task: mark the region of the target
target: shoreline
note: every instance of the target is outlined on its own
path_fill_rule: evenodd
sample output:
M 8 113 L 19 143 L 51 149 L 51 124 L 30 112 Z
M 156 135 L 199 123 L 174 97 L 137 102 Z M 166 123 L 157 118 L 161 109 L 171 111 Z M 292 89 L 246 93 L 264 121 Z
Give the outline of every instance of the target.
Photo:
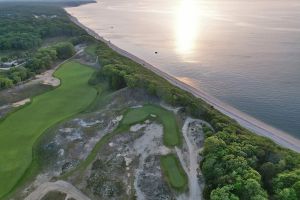
M 86 31 L 90 35 L 96 39 L 101 41 L 108 45 L 111 49 L 115 51 L 121 55 L 130 59 L 138 63 L 144 67 L 150 70 L 159 76 L 165 79 L 172 84 L 192 94 L 196 97 L 201 99 L 218 110 L 225 115 L 235 120 L 243 127 L 258 135 L 266 137 L 270 139 L 276 143 L 284 147 L 300 153 L 300 140 L 290 135 L 255 118 L 247 114 L 242 112 L 235 108 L 211 96 L 205 92 L 195 88 L 160 70 L 152 65 L 128 52 L 118 47 L 102 37 L 94 31 L 83 24 L 79 22 L 77 18 L 73 16 L 65 10 L 68 14 L 71 21 Z

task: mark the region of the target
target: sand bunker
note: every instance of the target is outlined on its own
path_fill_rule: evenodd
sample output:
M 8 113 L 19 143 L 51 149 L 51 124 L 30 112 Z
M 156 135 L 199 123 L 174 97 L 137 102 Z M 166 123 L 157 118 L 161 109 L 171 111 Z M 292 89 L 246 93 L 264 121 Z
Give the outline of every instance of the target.
M 36 79 L 42 83 L 43 84 L 52 86 L 56 87 L 56 86 L 60 85 L 60 80 L 57 78 L 53 77 L 53 74 L 56 69 L 57 68 L 50 70 L 49 70 L 43 73 L 36 76 Z
M 31 100 L 28 98 L 25 99 L 17 102 L 16 102 L 12 104 L 12 107 L 17 107 L 27 104 L 25 103 L 29 103 Z

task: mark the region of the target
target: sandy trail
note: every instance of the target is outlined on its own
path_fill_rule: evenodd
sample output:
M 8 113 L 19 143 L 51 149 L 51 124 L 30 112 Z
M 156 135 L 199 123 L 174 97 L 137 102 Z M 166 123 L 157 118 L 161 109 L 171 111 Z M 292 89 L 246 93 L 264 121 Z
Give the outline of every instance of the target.
M 188 148 L 189 158 L 189 171 L 188 173 L 189 181 L 190 199 L 202 199 L 200 198 L 202 195 L 202 191 L 198 181 L 197 170 L 199 167 L 198 159 L 199 155 L 199 149 L 195 149 L 197 148 L 196 144 L 192 141 L 190 139 L 188 136 L 188 131 L 189 125 L 191 122 L 198 121 L 190 118 L 187 118 L 185 122 L 182 129 L 182 132 Z
M 22 66 L 26 63 L 24 62 L 22 63 L 17 65 L 13 67 L 1 68 L 0 69 L 1 70 L 7 71 L 13 68 L 23 67 Z
M 77 200 L 90 200 L 90 198 L 89 198 L 76 188 L 74 186 L 67 182 L 63 181 L 57 181 L 55 182 L 47 182 L 41 185 L 33 192 L 28 196 L 24 199 L 27 200 L 39 200 L 43 198 L 48 192 L 55 191 L 66 193 L 68 198 L 72 198 L 71 197 Z
M 198 172 L 197 170 L 199 167 L 198 159 L 199 155 L 199 150 L 196 145 L 194 141 L 190 139 L 188 135 L 189 133 L 189 127 L 190 123 L 197 121 L 198 122 L 203 122 L 200 120 L 193 119 L 191 118 L 187 118 L 182 128 L 182 132 L 187 146 L 188 154 L 187 162 L 185 162 L 184 157 L 182 152 L 179 148 L 175 148 L 176 152 L 181 164 L 183 167 L 188 177 L 189 193 L 188 199 L 185 195 L 179 197 L 178 200 L 185 199 L 201 200 L 202 194 L 202 190 L 198 180 Z
M 95 32 L 79 22 L 75 17 L 69 15 L 70 19 L 79 26 L 86 30 L 90 35 L 99 40 L 105 43 L 112 49 L 122 55 L 142 65 L 146 68 L 152 71 L 158 75 L 164 78 L 172 84 L 176 86 L 193 94 L 193 95 L 202 99 L 224 114 L 237 121 L 241 125 L 246 128 L 258 134 L 269 138 L 278 144 L 284 147 L 288 148 L 297 152 L 300 152 L 300 140 L 282 131 L 264 123 L 226 104 L 202 91 L 191 86 L 160 70 L 152 65 L 128 52 L 116 46 L 109 41 L 106 40 Z

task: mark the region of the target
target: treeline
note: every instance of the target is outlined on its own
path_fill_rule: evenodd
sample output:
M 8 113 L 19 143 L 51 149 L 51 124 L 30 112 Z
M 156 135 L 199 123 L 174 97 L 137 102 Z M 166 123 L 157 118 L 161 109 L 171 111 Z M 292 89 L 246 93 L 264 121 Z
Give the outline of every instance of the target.
M 296 200 L 300 198 L 299 191 L 300 178 L 299 173 L 300 168 L 299 165 L 300 159 L 299 155 L 290 151 L 281 148 L 264 138 L 249 134 L 245 131 L 240 132 L 235 129 L 233 125 L 228 126 L 214 135 L 206 139 L 203 154 L 204 160 L 201 165 L 202 171 L 205 176 L 206 186 L 204 193 L 206 198 L 214 200 L 229 199 L 262 200 L 267 199 L 290 200 Z
M 70 57 L 75 54 L 75 50 L 73 44 L 72 44 L 68 42 L 62 42 L 64 43 L 59 43 L 51 47 L 39 49 L 31 59 L 29 59 L 25 66 L 28 69 L 33 72 L 38 73 L 50 68 L 55 61 L 59 59 L 61 60 L 66 59 Z
M 76 25 L 68 18 L 67 14 L 62 8 L 57 6 L 56 3 L 36 3 L 0 3 L 0 56 L 4 51 L 4 53 L 1 57 L 0 61 L 5 62 L 13 60 L 24 60 L 25 63 L 23 67 L 13 68 L 9 70 L 0 72 L 0 90 L 3 89 L 8 88 L 22 81 L 26 80 L 43 71 L 50 68 L 56 60 L 62 60 L 70 57 L 75 53 L 74 46 L 81 43 L 87 43 L 95 40 L 86 33 L 86 32 Z M 51 46 L 44 48 L 40 47 L 46 38 L 56 37 L 57 36 L 62 36 L 66 37 L 66 42 L 51 44 Z
M 38 47 L 42 44 L 42 40 L 39 35 L 38 35 L 34 33 L 14 33 L 8 32 L 8 33 L 0 35 L 0 50 L 26 50 Z M 1 32 L 3 30 L 0 30 L 0 34 Z M 0 21 L 0 25 L 1 27 L 1 23 Z
M 90 82 L 95 83 L 99 80 L 107 80 L 112 89 L 119 89 L 125 87 L 136 87 L 143 88 L 151 94 L 159 97 L 171 105 L 184 107 L 186 111 L 195 117 L 204 119 L 210 123 L 216 132 L 212 133 L 210 129 L 207 129 L 204 151 L 202 152 L 203 160 L 200 165 L 205 179 L 205 186 L 204 195 L 205 199 L 218 200 L 266 200 L 271 198 L 278 200 L 295 200 L 300 199 L 300 155 L 287 149 L 282 148 L 267 138 L 261 137 L 252 133 L 238 125 L 235 121 L 222 114 L 203 101 L 169 83 L 169 82 L 129 59 L 120 55 L 113 51 L 105 44 L 100 41 L 97 51 L 102 68 Z
M 44 48 L 39 49 L 26 63 L 24 67 L 12 68 L 10 70 L 2 72 L 0 75 L 0 89 L 8 88 L 22 81 L 24 81 L 32 77 L 36 74 L 38 74 L 52 67 L 55 61 L 66 59 L 70 57 L 75 54 L 75 50 L 73 44 L 68 42 L 62 42 L 50 47 Z
M 83 35 L 85 34 L 85 31 L 81 29 L 70 21 L 67 15 L 63 9 L 55 6 L 39 5 L 29 4 L 31 5 L 5 4 L 2 3 L 0 7 L 0 50 L 28 50 L 38 48 L 42 43 L 45 38 L 61 36 L 66 36 L 71 37 Z

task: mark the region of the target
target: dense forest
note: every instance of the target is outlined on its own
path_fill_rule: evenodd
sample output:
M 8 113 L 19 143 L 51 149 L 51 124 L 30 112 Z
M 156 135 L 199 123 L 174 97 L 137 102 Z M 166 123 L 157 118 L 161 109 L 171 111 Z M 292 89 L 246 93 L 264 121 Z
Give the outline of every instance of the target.
M 108 81 L 112 89 L 119 89 L 125 87 L 137 87 L 144 88 L 151 94 L 159 97 L 172 105 L 184 107 L 186 112 L 197 118 L 201 118 L 209 122 L 213 126 L 214 131 L 207 128 L 204 129 L 206 136 L 204 151 L 202 152 L 203 160 L 200 165 L 203 174 L 205 178 L 205 186 L 204 195 L 205 199 L 218 200 L 265 200 L 269 199 L 284 200 L 300 200 L 300 155 L 287 149 L 282 148 L 270 140 L 266 138 L 256 135 L 241 127 L 234 121 L 216 110 L 211 106 L 187 92 L 180 89 L 172 85 L 164 79 L 131 60 L 120 55 L 113 51 L 105 43 L 100 43 L 97 49 L 97 54 L 99 58 L 102 68 L 97 74 L 91 82 L 96 82 L 104 79 Z
M 55 5 L 33 4 L 25 4 L 27 5 L 12 3 L 1 3 L 0 10 L 0 61 L 4 62 L 21 59 L 24 64 L 17 68 L 13 68 L 0 72 L 0 89 L 8 88 L 22 81 L 26 80 L 43 71 L 50 68 L 57 61 L 71 57 L 75 53 L 74 46 L 75 45 L 83 41 L 89 37 L 86 32 L 70 21 L 65 11 L 61 8 Z M 47 39 L 56 38 L 60 37 L 65 38 L 65 42 L 56 42 L 46 46 L 42 46 Z
M 84 33 L 84 31 L 72 23 L 71 23 L 66 14 L 63 10 L 55 7 L 47 6 L 28 6 L 9 5 L 5 6 L 0 6 L 0 50 L 28 50 L 33 48 L 37 48 L 42 44 L 43 39 L 51 37 L 62 36 L 76 36 Z

